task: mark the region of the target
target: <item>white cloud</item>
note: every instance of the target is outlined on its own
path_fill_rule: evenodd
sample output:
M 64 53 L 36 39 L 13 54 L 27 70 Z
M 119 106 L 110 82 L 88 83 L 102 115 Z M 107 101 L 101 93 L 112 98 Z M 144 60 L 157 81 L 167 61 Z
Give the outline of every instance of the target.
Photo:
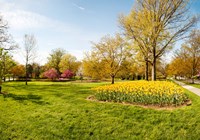
M 13 3 L 5 2 L 4 0 L 0 0 L 0 5 L 1 5 L 0 9 L 0 13 L 8 23 L 11 29 L 19 30 L 34 29 L 51 29 L 64 32 L 73 32 L 75 31 L 71 29 L 77 29 L 72 27 L 69 25 L 58 20 L 49 18 L 49 17 L 40 14 L 22 9 L 24 8 L 19 6 L 21 5 L 18 5 L 12 2 Z
M 10 28 L 11 33 L 16 41 L 22 49 L 24 44 L 23 43 L 23 35 L 28 32 L 29 33 L 34 33 L 38 42 L 38 55 L 39 57 L 37 61 L 42 64 L 43 64 L 47 61 L 47 57 L 50 51 L 56 47 L 64 48 L 65 49 L 74 55 L 80 60 L 82 59 L 83 55 L 83 51 L 86 51 L 90 49 L 90 41 L 94 41 L 99 40 L 100 36 L 103 34 L 98 32 L 89 31 L 81 27 L 71 23 L 71 24 L 67 22 L 63 22 L 62 20 L 51 18 L 45 15 L 31 11 L 27 8 L 25 4 L 13 3 L 15 2 L 9 3 L 5 0 L 0 0 L 0 12 L 4 17 L 4 19 L 8 21 Z M 19 52 L 22 50 L 17 50 L 18 52 L 13 54 L 15 59 L 20 62 L 24 64 L 24 59 L 23 55 Z M 78 5 L 74 3 L 75 7 L 81 10 L 86 10 L 85 8 Z
M 30 12 L 19 10 L 15 10 L 17 11 L 5 12 L 3 14 L 4 18 L 5 17 L 9 24 L 11 28 L 17 29 L 21 30 L 20 29 L 39 28 L 41 28 L 45 27 L 45 24 L 50 25 L 46 23 L 48 23 L 48 19 L 45 17 L 38 14 L 37 14 Z
M 14 29 L 18 29 L 18 30 L 22 29 L 37 28 L 43 27 L 44 25 L 48 20 L 45 16 L 40 15 L 36 13 L 31 12 L 23 10 L 21 7 L 13 2 L 7 2 L 3 0 L 1 0 L 0 3 L 1 7 L 0 8 L 1 13 L 6 21 L 7 21 L 10 27 L 10 28 Z
M 79 9 L 83 11 L 84 9 L 85 11 L 85 8 L 76 4 L 77 3 L 73 3 L 73 7 L 74 6 Z
M 15 7 L 16 7 L 15 3 L 7 2 L 3 1 L 0 1 L 0 6 L 1 4 L 0 10 L 3 11 L 8 11 Z
M 51 19 L 45 16 L 41 15 L 37 13 L 21 10 L 16 10 L 14 11 L 10 11 L 4 12 L 2 13 L 5 19 L 6 20 L 7 20 L 11 29 L 19 30 L 32 29 L 46 29 L 44 28 L 54 29 L 60 31 L 67 32 L 71 32 L 71 30 L 72 28 L 68 25 L 54 19 Z

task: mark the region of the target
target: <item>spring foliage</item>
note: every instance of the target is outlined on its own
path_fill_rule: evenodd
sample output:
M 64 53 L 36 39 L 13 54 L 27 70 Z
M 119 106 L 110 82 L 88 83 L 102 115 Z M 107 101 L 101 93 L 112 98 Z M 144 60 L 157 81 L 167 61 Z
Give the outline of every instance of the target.
M 137 45 L 140 51 L 144 55 L 144 60 L 150 62 L 152 65 L 152 80 L 156 80 L 156 61 L 165 53 L 171 49 L 175 42 L 183 38 L 187 32 L 188 33 L 197 21 L 197 18 L 190 15 L 188 9 L 189 0 L 136 0 L 136 4 L 131 11 L 127 16 L 121 16 L 119 20 L 123 30 L 125 34 L 129 39 L 134 41 Z
M 61 73 L 61 77 L 64 78 L 69 78 L 69 79 L 73 77 L 74 76 L 73 72 L 69 70 L 65 70 L 63 73 L 62 75 Z
M 53 80 L 57 78 L 58 78 L 59 75 L 58 74 L 57 70 L 53 68 L 49 70 L 45 72 L 44 71 L 44 76 L 48 78 L 48 79 L 52 79 Z

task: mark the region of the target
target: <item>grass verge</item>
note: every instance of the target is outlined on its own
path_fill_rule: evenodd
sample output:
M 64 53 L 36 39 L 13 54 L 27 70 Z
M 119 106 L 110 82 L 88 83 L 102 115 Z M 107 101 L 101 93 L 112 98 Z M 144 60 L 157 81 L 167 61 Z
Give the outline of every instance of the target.
M 188 84 L 190 85 L 200 89 L 200 84 Z

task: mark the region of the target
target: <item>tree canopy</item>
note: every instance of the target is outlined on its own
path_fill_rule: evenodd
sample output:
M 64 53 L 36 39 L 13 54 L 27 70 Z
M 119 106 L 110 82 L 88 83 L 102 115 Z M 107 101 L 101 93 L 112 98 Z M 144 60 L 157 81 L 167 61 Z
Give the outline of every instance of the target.
M 130 39 L 134 40 L 137 44 L 144 57 L 144 60 L 151 62 L 152 66 L 152 80 L 156 80 L 156 60 L 160 57 L 177 41 L 183 38 L 186 33 L 193 27 L 197 20 L 196 18 L 191 16 L 188 11 L 188 6 L 189 0 L 137 0 L 135 5 L 129 15 L 125 16 L 121 15 L 120 20 L 121 26 L 124 31 L 125 35 Z

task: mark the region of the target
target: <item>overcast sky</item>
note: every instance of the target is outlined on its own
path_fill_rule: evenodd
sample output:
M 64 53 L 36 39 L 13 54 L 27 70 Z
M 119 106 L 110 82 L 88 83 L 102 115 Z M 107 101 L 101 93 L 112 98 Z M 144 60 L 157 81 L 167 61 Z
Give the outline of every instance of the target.
M 34 34 L 37 41 L 37 48 L 38 57 L 37 61 L 41 64 L 45 63 L 47 59 L 46 59 L 51 50 L 57 48 L 63 48 L 68 52 L 76 56 L 80 61 L 83 57 L 83 53 L 90 50 L 91 46 L 91 41 L 97 42 L 101 37 L 107 34 L 113 34 L 119 31 L 118 17 L 120 13 L 128 14 L 132 8 L 134 0 L 0 0 L 0 12 L 4 19 L 8 21 L 9 27 L 9 33 L 11 33 L 15 41 L 19 44 L 20 48 L 23 48 L 23 40 L 24 34 Z M 192 4 L 191 9 L 193 13 L 199 13 L 200 5 L 200 0 L 195 0 Z M 24 64 L 22 51 L 18 50 L 13 55 L 16 61 Z

